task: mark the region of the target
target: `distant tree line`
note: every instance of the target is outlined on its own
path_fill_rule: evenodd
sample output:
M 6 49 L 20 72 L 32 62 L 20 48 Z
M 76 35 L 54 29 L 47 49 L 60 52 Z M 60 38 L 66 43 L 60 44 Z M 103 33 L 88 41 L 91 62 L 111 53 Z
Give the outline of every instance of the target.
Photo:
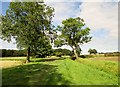
M 105 57 L 114 56 L 119 56 L 120 54 L 120 52 L 107 52 L 105 53 L 98 53 L 100 54 L 104 54 Z
M 4 49 L 0 49 L 0 50 L 2 53 L 2 57 L 21 57 L 26 56 L 26 51 L 24 50 L 10 50 Z
M 44 58 L 48 56 L 55 56 L 59 57 L 64 56 L 70 56 L 72 53 L 73 52 L 67 49 L 45 49 L 38 51 L 38 54 L 34 54 L 34 52 L 29 53 L 31 54 L 31 56 L 39 58 Z M 0 49 L 0 51 L 2 55 L 2 57 L 25 57 L 27 52 L 27 50 L 13 50 L 7 49 L 9 50 L 5 49 Z

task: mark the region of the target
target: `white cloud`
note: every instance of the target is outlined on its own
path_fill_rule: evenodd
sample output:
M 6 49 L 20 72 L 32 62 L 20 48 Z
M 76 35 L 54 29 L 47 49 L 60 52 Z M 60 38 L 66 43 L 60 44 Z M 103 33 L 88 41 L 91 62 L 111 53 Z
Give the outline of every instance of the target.
M 12 42 L 8 43 L 7 41 L 4 41 L 0 39 L 0 49 L 18 49 L 15 47 L 17 47 L 15 43 L 14 45 L 15 41 L 13 39 Z
M 106 37 L 102 39 L 94 37 L 93 37 L 91 42 L 88 43 L 81 46 L 82 50 L 83 50 L 82 53 L 88 53 L 88 51 L 90 48 L 95 49 L 97 49 L 98 52 L 111 52 L 118 51 L 118 40 L 116 39 L 117 40 L 113 39 L 112 39 L 108 37 Z
M 82 10 L 80 14 L 80 12 L 76 15 L 79 16 L 83 17 L 88 27 L 89 26 L 92 30 L 101 29 L 99 28 L 104 28 L 108 30 L 109 32 L 110 30 L 110 36 L 117 38 L 118 36 L 118 32 L 117 34 L 118 30 L 118 5 L 117 3 L 107 2 L 95 2 L 97 3 L 93 2 L 86 2 L 82 4 L 81 7 Z
M 61 24 L 62 20 L 64 20 L 70 17 L 75 15 L 76 12 L 77 13 L 77 11 L 80 11 L 80 9 L 79 8 L 76 8 L 77 5 L 76 4 L 80 4 L 80 3 L 76 3 L 77 2 L 73 3 L 73 2 L 46 2 L 47 4 L 48 5 L 52 7 L 55 9 L 55 15 L 54 18 L 53 18 L 54 24 L 57 24 L 58 25 Z M 79 5 L 78 5 L 79 6 Z M 76 9 L 75 8 L 76 8 Z

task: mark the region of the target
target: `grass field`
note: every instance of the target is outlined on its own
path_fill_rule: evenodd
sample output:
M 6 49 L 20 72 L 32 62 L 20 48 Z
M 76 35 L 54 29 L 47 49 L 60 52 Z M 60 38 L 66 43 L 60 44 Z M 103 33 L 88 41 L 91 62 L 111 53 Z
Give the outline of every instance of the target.
M 6 67 L 5 68 L 3 63 L 2 78 L 2 84 L 5 85 L 117 85 L 118 83 L 118 62 L 112 61 L 108 61 L 100 60 L 102 61 L 97 61 L 86 59 L 81 59 L 74 61 L 69 59 L 65 59 L 52 61 L 40 61 L 45 59 L 38 59 L 40 58 L 34 59 L 31 60 L 33 61 L 27 64 L 25 64 L 19 62 L 24 60 L 24 58 L 20 58 L 22 59 L 18 61 L 16 59 L 18 58 L 14 58 L 10 60 L 9 59 L 9 58 L 4 58 L 4 61 L 0 61 L 5 63 L 5 60 L 6 59 L 7 59 L 6 61 L 14 61 L 18 62 L 18 64 L 17 66 L 15 62 L 12 66 Z

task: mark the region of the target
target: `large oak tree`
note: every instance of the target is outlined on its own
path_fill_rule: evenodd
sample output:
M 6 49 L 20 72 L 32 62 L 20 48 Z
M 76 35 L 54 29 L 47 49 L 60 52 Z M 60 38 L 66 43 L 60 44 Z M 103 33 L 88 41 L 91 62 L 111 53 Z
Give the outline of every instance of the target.
M 16 41 L 16 43 L 19 48 L 23 48 L 27 49 L 27 60 L 29 63 L 30 59 L 30 51 L 35 50 L 36 50 L 37 44 L 40 47 L 39 45 L 43 44 L 44 40 L 46 40 L 46 38 L 45 31 L 49 31 L 51 28 L 52 17 L 54 16 L 53 11 L 54 13 L 54 9 L 49 6 L 48 6 L 42 2 L 23 2 L 20 0 L 20 2 L 11 2 L 9 8 L 6 12 L 6 15 L 2 16 L 2 27 L 0 28 L 2 32 L 1 36 L 0 36 L 3 40 L 7 40 L 9 43 L 13 37 Z

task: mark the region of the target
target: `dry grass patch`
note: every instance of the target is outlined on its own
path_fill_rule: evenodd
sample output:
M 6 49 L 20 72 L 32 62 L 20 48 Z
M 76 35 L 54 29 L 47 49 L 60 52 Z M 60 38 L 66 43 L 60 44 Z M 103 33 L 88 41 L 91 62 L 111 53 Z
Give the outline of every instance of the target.
M 91 60 L 105 60 L 116 61 L 120 61 L 120 58 L 118 57 L 102 57 L 98 58 L 88 58 Z
M 16 66 L 24 64 L 20 61 L 12 61 L 8 60 L 10 61 L 7 60 L 5 61 L 0 61 L 1 68 L 7 68 Z

